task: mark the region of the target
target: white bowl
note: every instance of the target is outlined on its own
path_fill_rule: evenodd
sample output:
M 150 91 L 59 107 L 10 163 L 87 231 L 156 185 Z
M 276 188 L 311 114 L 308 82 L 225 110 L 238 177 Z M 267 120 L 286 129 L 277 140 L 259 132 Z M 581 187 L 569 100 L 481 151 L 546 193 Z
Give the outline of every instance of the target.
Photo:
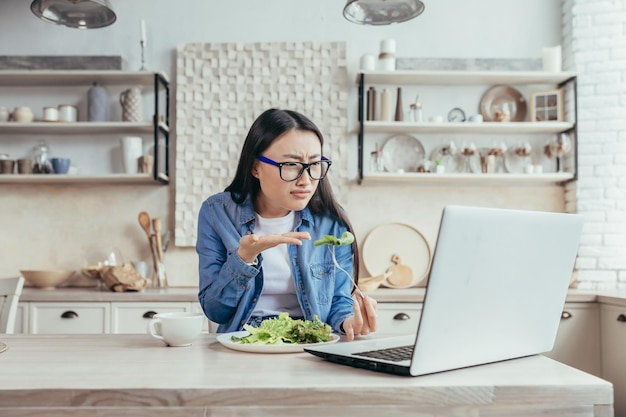
M 53 289 L 59 286 L 65 282 L 74 274 L 75 270 L 20 270 L 20 272 L 26 281 L 32 286 L 43 289 Z

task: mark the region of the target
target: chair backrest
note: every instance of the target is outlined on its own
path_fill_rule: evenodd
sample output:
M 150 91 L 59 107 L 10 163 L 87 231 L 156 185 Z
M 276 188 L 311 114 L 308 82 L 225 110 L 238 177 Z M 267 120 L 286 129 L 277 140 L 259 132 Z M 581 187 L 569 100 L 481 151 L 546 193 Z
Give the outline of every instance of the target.
M 16 278 L 8 278 L 0 279 L 0 333 L 12 334 L 14 330 L 17 314 L 17 307 L 24 283 L 24 280 L 21 276 Z

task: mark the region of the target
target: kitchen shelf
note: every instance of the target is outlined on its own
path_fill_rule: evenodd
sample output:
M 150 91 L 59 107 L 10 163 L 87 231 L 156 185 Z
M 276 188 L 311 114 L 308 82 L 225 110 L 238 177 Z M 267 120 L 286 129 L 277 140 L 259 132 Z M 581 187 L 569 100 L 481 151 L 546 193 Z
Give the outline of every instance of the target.
M 449 173 L 441 174 L 419 173 L 386 173 L 364 174 L 364 134 L 378 134 L 385 133 L 394 134 L 409 133 L 430 134 L 491 135 L 495 134 L 512 135 L 528 135 L 572 133 L 577 137 L 577 78 L 575 72 L 511 71 L 432 71 L 398 70 L 396 71 L 364 71 L 357 74 L 356 82 L 358 86 L 358 126 L 356 130 L 358 137 L 358 176 L 357 181 L 360 185 L 365 179 L 369 182 L 443 182 L 489 184 L 552 183 L 562 184 L 577 179 L 578 157 L 577 140 L 573 140 L 574 163 L 573 172 L 536 174 L 471 174 Z M 479 85 L 499 85 L 539 85 L 558 86 L 558 88 L 571 87 L 573 106 L 573 121 L 519 122 L 489 122 L 475 123 L 469 122 L 455 123 L 451 122 L 435 123 L 430 122 L 382 121 L 366 120 L 365 102 L 366 98 L 366 86 L 381 85 L 445 85 L 456 86 Z M 562 163 L 558 160 L 557 167 Z
M 420 123 L 408 122 L 393 122 L 365 121 L 363 124 L 364 129 L 369 133 L 404 133 L 408 132 L 433 134 L 431 133 L 452 134 L 450 133 L 477 134 L 542 134 L 554 134 L 569 130 L 574 128 L 574 124 L 567 122 L 493 122 L 473 123 L 469 122 L 457 123 L 438 123 L 424 122 Z
M 149 175 L 145 174 L 132 175 L 124 174 L 112 174 L 88 176 L 56 175 L 0 175 L 0 183 L 111 183 L 168 184 L 169 180 L 170 86 L 168 77 L 162 72 L 101 70 L 0 70 L 0 86 L 25 88 L 46 86 L 51 87 L 82 86 L 90 86 L 94 83 L 99 83 L 105 86 L 139 86 L 152 87 L 154 94 L 154 110 L 151 122 L 123 122 L 119 121 L 105 122 L 47 122 L 37 121 L 30 123 L 4 122 L 0 123 L 0 135 L 33 134 L 63 135 L 67 138 L 73 135 L 98 135 L 145 134 L 153 136 L 154 152 L 153 172 Z
M 157 185 L 151 175 L 147 174 L 117 174 L 95 175 L 68 175 L 46 174 L 0 174 L 0 183 L 5 184 L 81 184 L 134 184 Z M 164 176 L 159 180 L 164 183 L 170 179 Z
M 69 123 L 61 122 L 34 122 L 30 123 L 0 122 L 0 130 L 2 133 L 19 134 L 114 134 L 127 133 L 148 134 L 153 132 L 154 127 L 152 123 L 118 122 L 73 122 Z M 164 123 L 160 123 L 159 127 L 169 132 L 169 128 Z
M 434 173 L 424 173 L 412 172 L 410 173 L 385 173 L 367 174 L 363 177 L 363 181 L 368 182 L 378 182 L 387 183 L 391 182 L 434 183 L 440 183 L 453 182 L 457 184 L 483 184 L 490 185 L 515 183 L 519 184 L 540 185 L 545 184 L 564 183 L 573 179 L 574 175 L 570 173 L 523 174 L 473 174 L 451 173 L 438 174 Z
M 392 72 L 386 71 L 363 71 L 357 75 L 357 85 L 363 74 L 369 84 L 396 84 L 415 85 L 419 84 L 440 85 L 451 85 L 514 84 L 518 85 L 531 84 L 564 84 L 576 78 L 576 73 L 572 72 L 514 71 L 425 71 L 397 70 Z
M 94 81 L 106 85 L 114 85 L 123 86 L 127 85 L 142 86 L 153 86 L 155 81 L 155 76 L 161 79 L 164 83 L 169 84 L 169 79 L 163 72 L 131 71 L 105 70 L 0 70 L 0 86 L 72 86 L 91 85 Z

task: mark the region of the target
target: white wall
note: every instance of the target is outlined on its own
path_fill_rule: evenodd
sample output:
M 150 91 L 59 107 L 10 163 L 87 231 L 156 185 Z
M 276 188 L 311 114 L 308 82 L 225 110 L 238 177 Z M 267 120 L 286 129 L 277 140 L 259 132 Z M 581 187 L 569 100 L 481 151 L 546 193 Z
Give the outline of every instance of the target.
M 585 215 L 586 221 L 577 261 L 578 277 L 581 282 L 580 288 L 626 288 L 626 194 L 624 190 L 626 183 L 626 104 L 624 98 L 626 74 L 626 39 L 624 35 L 626 22 L 626 5 L 624 1 L 600 2 L 593 0 L 566 0 L 563 7 L 564 21 L 571 21 L 564 31 L 571 46 L 571 63 L 578 71 L 579 128 L 579 177 L 572 192 L 576 197 L 576 210 Z
M 139 20 L 145 18 L 148 32 L 147 63 L 151 70 L 164 70 L 174 79 L 176 45 L 190 42 L 327 41 L 346 41 L 350 80 L 358 69 L 359 57 L 366 52 L 377 53 L 381 38 L 397 39 L 399 57 L 477 58 L 540 58 L 541 47 L 560 43 L 560 0 L 485 0 L 469 2 L 465 0 L 427 0 L 424 14 L 410 22 L 384 27 L 365 27 L 346 22 L 341 13 L 345 2 L 338 0 L 231 0 L 227 1 L 143 0 L 112 1 L 119 19 L 112 27 L 83 31 L 56 26 L 39 20 L 30 12 L 28 0 L 2 0 L 0 4 L 0 55 L 121 55 L 126 69 L 138 69 L 140 65 Z M 144 210 L 168 220 L 170 227 L 173 223 L 173 187 L 91 186 L 34 186 L 0 185 L 0 276 L 14 275 L 21 269 L 51 267 L 80 268 L 86 258 L 92 260 L 111 246 L 119 246 L 127 260 L 149 257 L 144 235 L 137 223 L 137 212 Z M 561 187 L 514 188 L 419 186 L 369 187 L 353 185 L 350 189 L 347 208 L 361 240 L 376 223 L 407 222 L 418 228 L 433 242 L 441 208 L 448 203 L 455 203 L 561 211 L 565 208 Z M 194 286 L 197 280 L 195 251 L 191 248 L 174 248 L 166 255 L 169 279 L 172 285 Z M 354 93 L 350 99 L 354 112 L 349 116 L 350 130 L 356 123 L 356 99 Z M 11 103 L 3 103 L 0 90 L 0 105 L 11 107 Z

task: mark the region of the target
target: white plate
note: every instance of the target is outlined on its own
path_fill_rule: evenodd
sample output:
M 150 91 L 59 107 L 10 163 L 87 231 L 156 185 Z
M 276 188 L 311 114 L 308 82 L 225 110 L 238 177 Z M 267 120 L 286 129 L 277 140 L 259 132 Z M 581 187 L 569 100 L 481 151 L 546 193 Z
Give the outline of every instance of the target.
M 217 335 L 217 341 L 227 348 L 239 351 L 257 353 L 295 353 L 302 352 L 305 347 L 325 345 L 335 343 L 341 338 L 335 334 L 331 334 L 332 340 L 328 342 L 315 343 L 311 344 L 292 344 L 272 345 L 250 344 L 244 344 L 236 343 L 231 340 L 231 336 L 244 337 L 250 334 L 246 331 L 238 331 L 236 332 L 224 333 Z
M 424 236 L 416 229 L 411 226 L 400 223 L 389 223 L 374 228 L 365 238 L 362 249 L 362 257 L 364 265 L 370 275 L 375 276 L 382 274 L 395 263 L 391 262 L 392 255 L 396 254 L 401 258 L 402 264 L 410 267 L 414 273 L 413 282 L 408 286 L 414 286 L 422 283 L 427 276 L 431 260 L 431 248 Z M 387 287 L 400 288 L 383 281 L 382 285 Z
M 386 171 L 395 173 L 398 172 L 416 172 L 419 166 L 423 164 L 425 153 L 423 146 L 419 140 L 413 136 L 401 134 L 390 138 L 384 143 L 382 148 L 383 162 Z

